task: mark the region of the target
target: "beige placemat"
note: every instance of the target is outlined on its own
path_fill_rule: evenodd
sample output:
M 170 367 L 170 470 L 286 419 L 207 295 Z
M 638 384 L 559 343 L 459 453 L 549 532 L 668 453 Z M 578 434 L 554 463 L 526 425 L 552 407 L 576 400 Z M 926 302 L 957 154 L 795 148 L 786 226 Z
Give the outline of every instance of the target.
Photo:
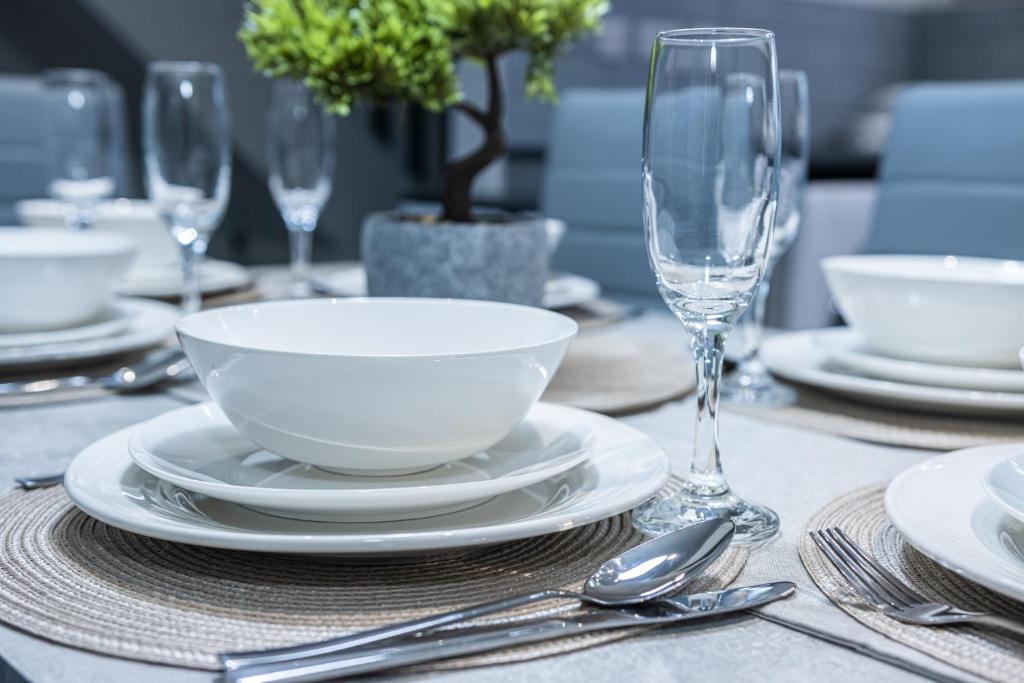
M 1024 441 L 1024 421 L 992 420 L 910 412 L 892 408 L 868 405 L 831 396 L 806 387 L 798 387 L 798 403 L 789 406 L 769 407 L 724 404 L 723 411 L 734 412 L 760 419 L 881 444 L 937 450 L 949 450 L 1002 443 Z
M 541 400 L 569 405 L 608 414 L 622 414 L 649 409 L 684 395 L 694 388 L 693 363 L 678 346 L 661 340 L 605 334 L 586 334 L 576 338 L 570 347 L 563 362 Z
M 217 669 L 217 652 L 265 648 L 322 639 L 492 599 L 554 587 L 577 589 L 600 563 L 643 540 L 625 514 L 569 531 L 462 553 L 383 560 L 349 560 L 223 551 L 167 542 L 122 531 L 92 519 L 74 507 L 61 486 L 32 492 L 12 491 L 0 496 L 0 621 L 63 644 L 120 657 L 201 669 Z M 579 649 L 632 635 L 623 631 L 592 634 L 440 663 L 437 667 L 454 668 L 518 661 Z M 748 550 L 734 546 L 691 586 L 698 591 L 727 586 L 743 568 Z M 548 602 L 511 613 L 505 620 L 577 609 L 578 604 Z
M 931 599 L 952 604 L 963 609 L 995 611 L 1024 621 L 1024 606 L 959 577 L 925 557 L 904 541 L 886 516 L 883 499 L 885 486 L 876 485 L 856 490 L 834 500 L 815 514 L 806 525 L 800 544 L 800 556 L 809 574 L 821 590 L 844 611 L 863 624 L 897 641 L 926 653 L 941 661 L 994 681 L 1017 683 L 1024 679 L 1024 639 L 998 630 L 968 626 L 938 628 L 902 624 L 866 607 L 809 537 L 806 531 L 835 526 L 840 527 L 884 565 L 920 593 Z

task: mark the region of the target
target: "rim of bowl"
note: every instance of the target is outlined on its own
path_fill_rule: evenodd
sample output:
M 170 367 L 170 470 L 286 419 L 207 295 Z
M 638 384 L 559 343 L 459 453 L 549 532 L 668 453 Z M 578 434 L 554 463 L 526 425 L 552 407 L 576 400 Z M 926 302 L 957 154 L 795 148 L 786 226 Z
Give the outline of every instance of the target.
M 822 270 L 848 273 L 871 278 L 946 284 L 951 283 L 959 284 L 1024 286 L 1024 261 L 1007 259 L 945 255 L 909 254 L 859 254 L 824 257 L 820 262 Z M 913 264 L 945 265 L 946 272 L 910 272 L 905 266 Z M 987 272 L 960 270 L 955 269 L 959 264 L 987 267 Z M 877 264 L 893 264 L 894 268 L 884 270 L 877 268 Z
M 137 250 L 139 246 L 138 239 L 117 232 L 99 231 L 74 231 L 66 228 L 30 227 L 0 226 L 0 258 L 76 258 L 126 254 Z M 31 244 L 16 244 L 20 241 Z
M 542 308 L 518 304 L 468 299 L 421 298 L 413 297 L 356 297 L 348 298 L 333 297 L 295 301 L 276 301 L 241 304 L 202 311 L 185 316 L 177 321 L 175 328 L 178 335 L 226 348 L 243 349 L 263 353 L 293 356 L 364 359 L 394 359 L 405 358 L 414 359 L 449 358 L 455 356 L 463 358 L 506 354 L 512 352 L 530 350 L 572 339 L 578 333 L 579 327 L 575 320 L 563 314 Z M 504 346 L 478 351 L 457 351 L 438 353 L 342 353 L 303 351 L 269 348 L 256 343 L 237 344 L 211 338 L 210 335 L 196 334 L 185 329 L 199 319 L 213 317 L 222 313 L 250 310 L 257 308 L 307 306 L 312 308 L 325 306 L 376 305 L 411 304 L 456 306 L 468 308 L 497 307 L 524 311 L 531 315 L 559 320 L 567 325 L 565 332 L 534 343 Z

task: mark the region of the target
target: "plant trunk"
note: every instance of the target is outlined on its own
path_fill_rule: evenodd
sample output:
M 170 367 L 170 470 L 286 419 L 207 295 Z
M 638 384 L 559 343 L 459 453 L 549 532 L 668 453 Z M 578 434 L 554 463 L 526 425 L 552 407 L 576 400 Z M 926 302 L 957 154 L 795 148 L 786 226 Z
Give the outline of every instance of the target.
M 442 221 L 472 222 L 471 189 L 477 175 L 493 162 L 505 155 L 506 149 L 502 125 L 503 105 L 501 84 L 495 55 L 485 59 L 488 78 L 488 106 L 485 112 L 467 103 L 459 104 L 457 108 L 479 124 L 483 130 L 484 141 L 475 151 L 466 156 L 450 162 L 445 168 L 444 179 Z

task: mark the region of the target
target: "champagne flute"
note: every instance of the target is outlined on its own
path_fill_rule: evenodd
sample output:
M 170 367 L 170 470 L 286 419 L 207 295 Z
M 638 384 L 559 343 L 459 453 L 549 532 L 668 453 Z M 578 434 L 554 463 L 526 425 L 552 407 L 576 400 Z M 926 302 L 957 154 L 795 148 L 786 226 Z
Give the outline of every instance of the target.
M 723 378 L 722 397 L 732 403 L 768 405 L 785 405 L 796 401 L 796 391 L 775 381 L 761 360 L 759 353 L 763 335 L 765 311 L 771 276 L 777 263 L 796 239 L 800 222 L 803 193 L 806 185 L 809 156 L 809 112 L 807 78 L 803 71 L 779 70 L 779 90 L 781 138 L 781 162 L 779 172 L 779 194 L 773 241 L 763 280 L 749 309 L 740 319 L 730 340 L 734 351 L 740 349 L 737 367 Z
M 84 229 L 93 223 L 95 205 L 115 191 L 116 162 L 116 98 L 113 84 L 102 72 L 84 69 L 53 69 L 44 73 L 43 79 L 48 148 L 50 161 L 50 181 L 47 187 L 48 194 L 67 205 L 66 224 L 71 229 Z
M 645 112 L 642 169 L 645 232 L 650 260 L 662 298 L 687 331 L 697 373 L 697 415 L 691 468 L 679 492 L 652 499 L 633 510 L 633 524 L 648 535 L 657 535 L 707 519 L 729 517 L 736 525 L 736 539 L 752 543 L 777 533 L 779 517 L 770 509 L 741 499 L 732 492 L 721 468 L 717 420 L 719 389 L 725 341 L 733 325 L 753 299 L 767 264 L 778 189 L 779 140 L 778 81 L 773 33 L 757 29 L 711 28 L 666 31 L 656 36 L 652 52 Z
M 335 120 L 315 101 L 311 92 L 300 82 L 281 78 L 273 83 L 270 107 L 267 114 L 265 135 L 269 170 L 269 188 L 288 230 L 291 257 L 290 276 L 290 294 L 294 297 L 308 297 L 312 293 L 311 278 L 311 241 L 320 213 L 331 192 L 335 159 Z
M 198 311 L 201 306 L 199 272 L 210 238 L 222 220 L 229 199 L 231 167 L 231 143 L 230 120 L 221 68 L 213 64 L 193 62 L 153 62 L 148 67 L 143 104 L 143 146 L 148 194 L 180 248 L 183 278 L 182 310 L 185 314 Z

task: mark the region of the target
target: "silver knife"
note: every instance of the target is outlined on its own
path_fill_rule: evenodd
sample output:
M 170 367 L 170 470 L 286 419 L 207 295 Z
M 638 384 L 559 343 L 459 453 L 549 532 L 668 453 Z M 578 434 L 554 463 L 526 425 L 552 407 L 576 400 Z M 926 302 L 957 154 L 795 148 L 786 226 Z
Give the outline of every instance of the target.
M 382 671 L 393 668 L 599 631 L 631 627 L 660 626 L 752 609 L 792 594 L 797 586 L 791 582 L 776 582 L 659 600 L 657 604 L 672 610 L 668 614 L 649 616 L 626 610 L 599 611 L 575 617 L 546 619 L 501 627 L 454 629 L 444 632 L 435 632 L 388 646 L 354 650 L 279 663 L 255 665 L 225 672 L 223 680 L 232 683 L 295 683 L 328 680 Z

